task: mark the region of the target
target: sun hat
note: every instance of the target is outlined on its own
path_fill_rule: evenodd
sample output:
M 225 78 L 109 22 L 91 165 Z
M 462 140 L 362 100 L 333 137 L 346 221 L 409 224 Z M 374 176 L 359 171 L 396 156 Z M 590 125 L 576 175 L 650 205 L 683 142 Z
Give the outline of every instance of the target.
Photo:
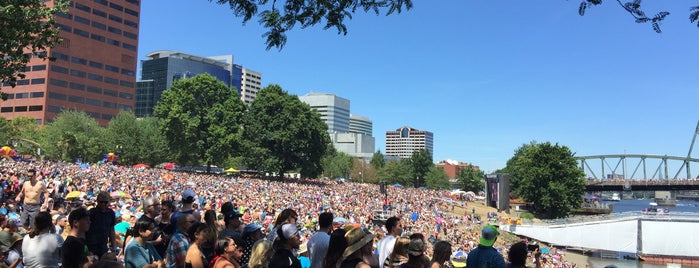
M 368 243 L 370 243 L 376 236 L 372 234 L 367 232 L 360 228 L 354 228 L 345 234 L 345 238 L 347 241 L 348 246 L 345 250 L 343 254 L 343 259 L 349 256 L 361 248 Z
M 453 267 L 457 268 L 461 268 L 466 267 L 466 263 L 468 254 L 465 252 L 461 250 L 460 250 L 456 252 L 451 256 L 451 262 Z
M 425 249 L 425 245 L 423 240 L 421 239 L 412 239 L 409 244 L 408 247 L 408 254 L 414 256 L 419 256 L 424 254 Z
M 499 234 L 497 227 L 496 227 L 492 225 L 487 225 L 483 228 L 482 233 L 482 235 L 480 239 L 480 245 L 487 246 L 492 246 L 497 238 Z

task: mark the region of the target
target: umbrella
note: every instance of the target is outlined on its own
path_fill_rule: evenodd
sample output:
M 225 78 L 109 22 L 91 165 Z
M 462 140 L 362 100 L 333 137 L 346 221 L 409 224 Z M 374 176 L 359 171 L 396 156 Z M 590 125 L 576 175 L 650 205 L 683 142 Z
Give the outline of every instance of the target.
M 150 166 L 146 164 L 140 163 L 133 166 L 134 169 L 145 169 L 150 168 Z
M 174 169 L 175 167 L 175 163 L 168 163 L 162 166 L 164 167 L 162 168 L 167 169 Z
M 123 191 L 115 191 L 110 193 L 110 196 L 115 198 L 120 197 L 129 199 L 133 198 L 129 194 Z
M 342 224 L 347 223 L 347 219 L 342 217 L 336 217 L 333 219 L 333 223 L 340 223 Z
M 404 187 L 400 184 L 396 183 L 397 184 L 393 184 L 392 186 L 397 187 Z
M 83 194 L 81 191 L 71 191 L 71 192 L 67 194 L 65 198 L 67 199 L 78 198 Z
M 160 177 L 163 179 L 173 179 L 174 177 L 173 175 L 168 173 L 169 174 L 165 174 Z
M 90 165 L 86 163 L 82 163 L 84 164 L 80 164 L 79 167 L 84 168 L 90 168 Z
M 444 218 L 440 218 L 442 217 L 435 219 L 436 224 L 437 223 L 441 223 L 445 221 Z

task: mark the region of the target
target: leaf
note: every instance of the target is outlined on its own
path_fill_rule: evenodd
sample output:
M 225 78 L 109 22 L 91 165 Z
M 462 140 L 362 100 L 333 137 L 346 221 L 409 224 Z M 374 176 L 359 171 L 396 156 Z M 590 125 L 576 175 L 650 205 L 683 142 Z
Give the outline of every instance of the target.
M 644 18 L 640 18 L 636 19 L 636 23 L 644 23 L 649 21 L 652 20 L 646 17 L 642 17 Z
M 602 0 L 587 0 L 588 3 L 595 5 L 600 5 L 602 2 Z
M 664 20 L 664 18 L 670 14 L 669 12 L 663 11 L 664 12 L 659 12 L 653 19 L 654 22 L 658 22 Z
M 657 21 L 656 23 L 655 20 L 652 24 L 652 26 L 653 30 L 657 33 L 662 33 L 662 32 Z
M 580 6 L 579 7 L 579 11 L 578 11 L 580 16 L 584 16 L 586 8 L 587 8 L 587 2 L 583 2 L 585 1 L 581 2 Z

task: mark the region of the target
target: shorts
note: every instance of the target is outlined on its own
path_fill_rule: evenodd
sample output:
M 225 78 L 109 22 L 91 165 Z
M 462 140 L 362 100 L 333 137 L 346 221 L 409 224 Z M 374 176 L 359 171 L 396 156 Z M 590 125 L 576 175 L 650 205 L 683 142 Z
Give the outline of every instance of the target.
M 36 204 L 23 204 L 23 209 L 20 218 L 22 224 L 25 228 L 33 228 L 35 220 L 36 215 L 40 212 L 41 206 L 42 205 Z

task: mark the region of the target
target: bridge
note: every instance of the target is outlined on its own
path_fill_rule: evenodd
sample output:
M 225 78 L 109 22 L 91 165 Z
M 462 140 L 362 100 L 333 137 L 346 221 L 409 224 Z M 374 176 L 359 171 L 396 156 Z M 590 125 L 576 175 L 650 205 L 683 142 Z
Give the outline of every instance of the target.
M 598 249 L 611 251 L 660 256 L 691 257 L 699 257 L 699 246 L 694 242 L 699 240 L 699 232 L 694 232 L 699 224 L 699 214 L 644 215 L 635 212 L 615 215 L 608 218 L 589 217 L 582 221 L 578 222 L 567 220 L 556 221 L 525 225 L 502 225 L 501 229 L 520 235 L 528 237 L 554 245 L 590 249 Z
M 691 157 L 696 138 L 699 134 L 699 123 L 698 121 L 687 156 L 677 156 L 642 154 L 612 154 L 581 156 L 575 156 L 587 176 L 587 191 L 612 191 L 633 190 L 646 191 L 661 190 L 699 190 L 699 177 L 691 172 L 699 169 L 699 158 Z

